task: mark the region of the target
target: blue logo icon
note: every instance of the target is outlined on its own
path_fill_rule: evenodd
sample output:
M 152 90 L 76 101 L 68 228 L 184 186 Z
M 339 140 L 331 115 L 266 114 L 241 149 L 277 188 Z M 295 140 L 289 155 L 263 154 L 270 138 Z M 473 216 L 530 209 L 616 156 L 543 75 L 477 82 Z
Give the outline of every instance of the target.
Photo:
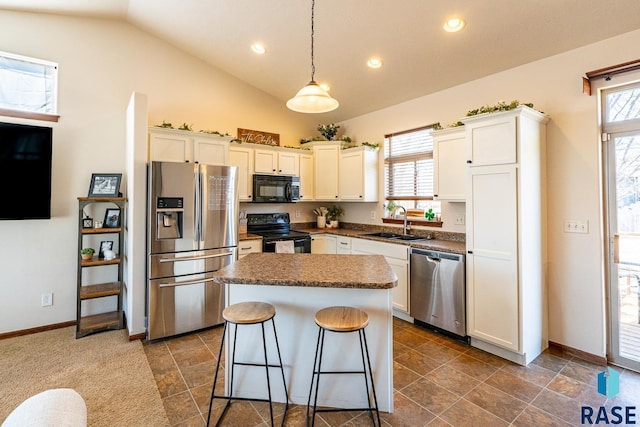
M 598 386 L 597 388 L 599 393 L 609 398 L 616 396 L 619 392 L 619 373 L 612 369 L 613 368 L 608 367 L 605 371 L 598 373 Z

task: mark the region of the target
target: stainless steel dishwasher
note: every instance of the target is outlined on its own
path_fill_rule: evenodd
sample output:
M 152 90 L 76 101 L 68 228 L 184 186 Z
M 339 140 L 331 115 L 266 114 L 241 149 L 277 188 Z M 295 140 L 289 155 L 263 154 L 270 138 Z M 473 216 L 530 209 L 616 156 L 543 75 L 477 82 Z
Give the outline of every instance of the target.
M 464 255 L 412 248 L 410 255 L 410 314 L 416 321 L 424 323 L 466 339 L 466 300 L 465 277 L 465 260 Z

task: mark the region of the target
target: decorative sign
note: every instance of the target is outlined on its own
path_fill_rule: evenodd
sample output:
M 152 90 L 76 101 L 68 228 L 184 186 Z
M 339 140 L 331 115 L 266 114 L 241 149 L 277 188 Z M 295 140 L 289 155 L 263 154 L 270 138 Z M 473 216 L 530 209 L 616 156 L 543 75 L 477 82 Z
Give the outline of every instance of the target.
M 280 144 L 279 137 L 281 136 L 278 134 L 271 133 L 253 130 L 238 128 L 237 134 L 237 138 L 244 142 L 251 143 L 274 146 L 279 146 Z

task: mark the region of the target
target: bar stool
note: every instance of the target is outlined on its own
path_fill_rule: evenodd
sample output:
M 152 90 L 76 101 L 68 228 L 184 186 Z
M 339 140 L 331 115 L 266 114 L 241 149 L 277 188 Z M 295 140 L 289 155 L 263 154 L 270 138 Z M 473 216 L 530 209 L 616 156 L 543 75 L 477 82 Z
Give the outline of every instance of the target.
M 315 425 L 315 416 L 317 412 L 368 411 L 374 426 L 381 425 L 368 348 L 364 329 L 368 325 L 369 317 L 367 313 L 357 308 L 342 306 L 335 306 L 319 310 L 315 315 L 315 321 L 319 329 L 313 370 L 306 415 L 309 420 L 309 410 L 315 381 L 315 393 L 311 425 Z M 364 376 L 368 408 L 317 409 L 317 404 L 320 374 L 360 374 Z M 361 352 L 363 369 L 359 371 L 323 371 L 321 366 L 324 347 L 325 331 L 340 333 L 358 332 Z M 367 375 L 367 367 L 371 386 L 374 406 L 372 406 Z M 373 410 L 377 414 L 374 420 Z
M 214 397 L 227 400 L 224 408 L 215 425 L 219 425 L 231 404 L 231 400 L 239 400 L 269 402 L 269 407 L 272 427 L 274 423 L 269 368 L 280 368 L 285 392 L 285 410 L 282 421 L 283 427 L 288 407 L 288 394 L 280 351 L 276 332 L 275 323 L 273 319 L 276 313 L 274 305 L 262 302 L 243 302 L 226 307 L 223 311 L 224 325 L 211 395 L 207 425 L 209 426 Z M 250 366 L 260 366 L 265 367 L 268 393 L 268 399 L 233 397 L 233 385 L 235 365 Z M 235 362 L 235 354 L 238 325 L 256 325 L 261 324 L 264 358 L 264 364 L 240 362 Z M 231 358 L 231 372 L 229 388 L 229 396 L 215 395 L 215 391 L 223 348 L 225 335 L 229 324 L 235 325 Z M 273 328 L 279 364 L 269 364 L 267 358 L 267 348 L 264 323 L 271 320 Z

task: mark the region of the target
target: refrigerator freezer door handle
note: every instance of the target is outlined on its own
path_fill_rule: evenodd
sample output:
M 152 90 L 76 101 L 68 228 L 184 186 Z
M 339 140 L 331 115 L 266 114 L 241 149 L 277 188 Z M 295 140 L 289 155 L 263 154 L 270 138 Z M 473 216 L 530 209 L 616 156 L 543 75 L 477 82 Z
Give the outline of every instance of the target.
M 191 285 L 209 282 L 215 281 L 214 277 L 209 279 L 180 282 L 172 283 L 161 283 L 159 284 L 159 288 L 164 288 L 181 286 L 186 285 Z
M 195 205 L 194 210 L 194 240 L 200 243 L 201 223 L 201 181 L 200 177 L 199 168 L 197 168 L 194 174 L 194 201 Z
M 208 255 L 198 256 L 179 258 L 164 258 L 159 260 L 160 263 L 164 263 L 184 261 L 188 261 L 208 259 L 222 257 L 229 256 L 233 255 L 233 252 L 227 252 L 225 253 Z

